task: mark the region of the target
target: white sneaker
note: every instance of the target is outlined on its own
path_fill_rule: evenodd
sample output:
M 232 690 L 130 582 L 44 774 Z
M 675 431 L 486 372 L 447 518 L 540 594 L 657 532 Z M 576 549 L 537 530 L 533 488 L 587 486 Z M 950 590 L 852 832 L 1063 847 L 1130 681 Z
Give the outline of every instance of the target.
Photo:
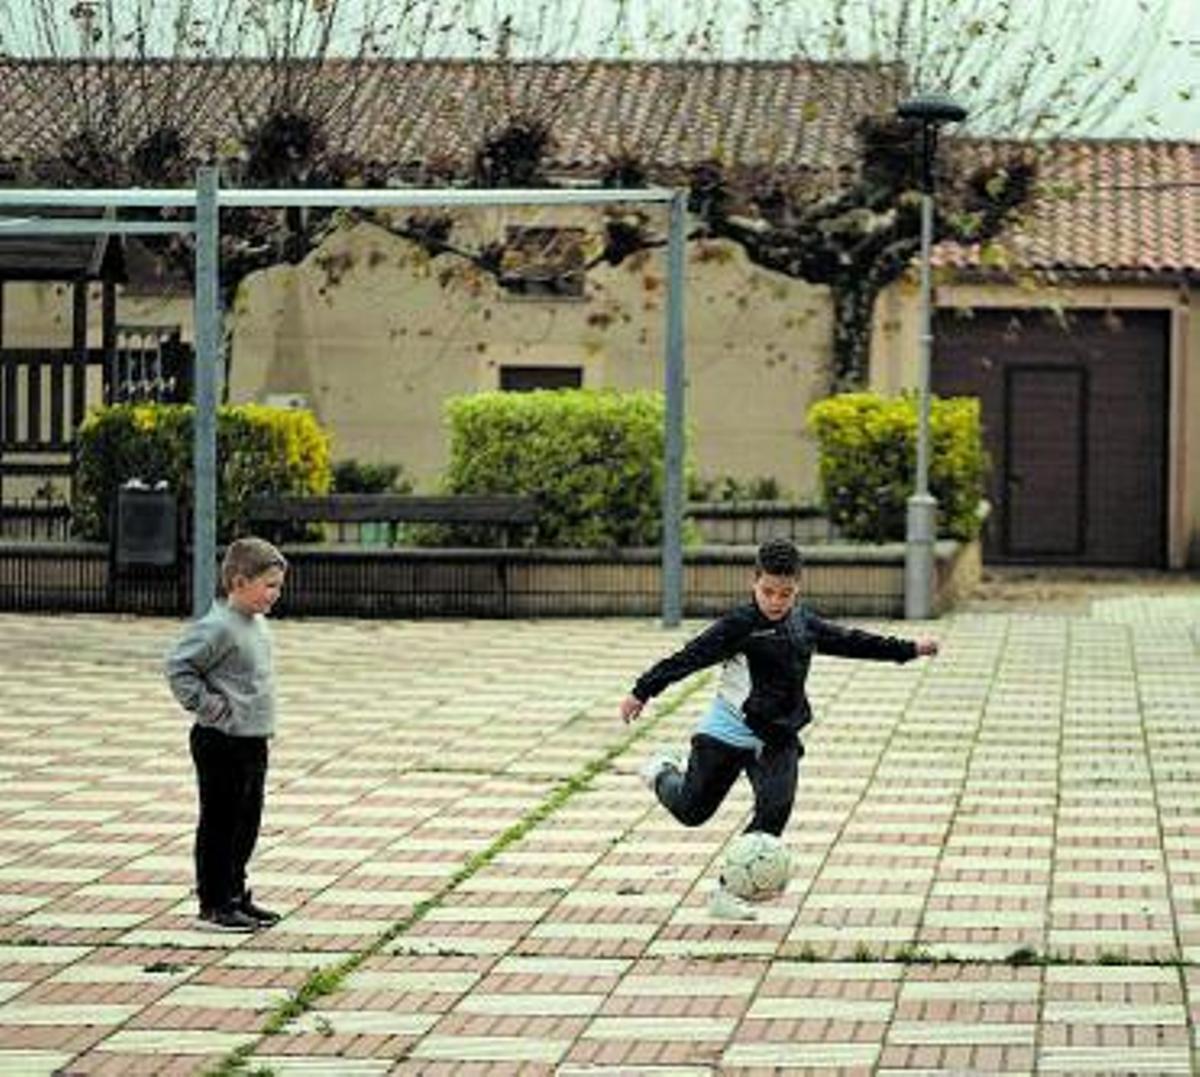
M 658 749 L 642 765 L 639 772 L 642 781 L 651 792 L 656 792 L 657 780 L 666 769 L 671 768 L 682 771 L 684 763 L 682 755 L 677 750 L 669 749 Z
M 757 911 L 750 903 L 727 890 L 722 883 L 718 881 L 708 896 L 708 913 L 715 918 L 732 920 L 753 921 L 757 919 Z

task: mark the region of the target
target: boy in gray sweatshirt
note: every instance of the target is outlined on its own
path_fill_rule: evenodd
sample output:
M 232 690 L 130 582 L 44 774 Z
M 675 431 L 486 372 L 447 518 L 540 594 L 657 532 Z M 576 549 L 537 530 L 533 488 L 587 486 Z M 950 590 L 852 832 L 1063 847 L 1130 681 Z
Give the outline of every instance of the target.
M 288 565 L 280 551 L 264 539 L 245 537 L 229 544 L 220 573 L 225 598 L 216 600 L 207 613 L 189 626 L 167 655 L 165 671 L 172 693 L 193 718 L 189 743 L 198 781 L 199 816 L 195 839 L 196 889 L 202 926 L 210 930 L 246 932 L 276 923 L 280 916 L 255 904 L 246 883 L 246 867 L 257 840 L 263 807 L 269 740 L 275 728 L 275 692 L 271 640 L 265 617 L 280 595 Z

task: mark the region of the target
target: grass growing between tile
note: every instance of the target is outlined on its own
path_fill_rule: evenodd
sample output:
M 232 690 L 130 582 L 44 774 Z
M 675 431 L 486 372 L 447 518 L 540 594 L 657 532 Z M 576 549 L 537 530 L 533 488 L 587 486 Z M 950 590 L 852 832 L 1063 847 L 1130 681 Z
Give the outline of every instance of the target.
M 610 769 L 615 761 L 654 732 L 658 725 L 679 709 L 694 695 L 708 686 L 711 675 L 691 681 L 667 700 L 659 702 L 652 716 L 642 720 L 626 735 L 565 780 L 518 821 L 504 831 L 485 849 L 466 860 L 434 894 L 416 904 L 408 915 L 379 935 L 369 946 L 337 963 L 314 970 L 294 993 L 272 1011 L 257 1038 L 235 1049 L 206 1072 L 206 1077 L 271 1077 L 271 1068 L 262 1066 L 250 1069 L 254 1053 L 267 1037 L 278 1034 L 290 1023 L 308 1012 L 323 998 L 335 993 L 352 973 L 418 924 L 468 880 L 525 837 L 579 794 L 589 788 L 596 777 Z

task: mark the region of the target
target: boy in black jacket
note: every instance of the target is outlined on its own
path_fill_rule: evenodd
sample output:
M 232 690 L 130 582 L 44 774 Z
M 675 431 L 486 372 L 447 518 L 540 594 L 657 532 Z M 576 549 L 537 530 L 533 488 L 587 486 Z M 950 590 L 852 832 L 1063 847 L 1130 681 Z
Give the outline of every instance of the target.
M 801 560 L 798 549 L 788 540 L 771 540 L 759 547 L 751 601 L 730 611 L 679 650 L 644 672 L 620 706 L 620 715 L 626 723 L 638 718 L 646 702 L 670 685 L 703 668 L 723 663 L 716 695 L 693 736 L 687 764 L 669 752 L 655 753 L 642 768 L 643 780 L 675 818 L 687 826 L 698 826 L 711 817 L 744 770 L 754 792 L 754 812 L 746 830 L 781 834 L 792 812 L 803 747 L 797 735 L 813 718 L 804 687 L 813 653 L 901 662 L 938 653 L 938 643 L 930 637 L 912 641 L 849 629 L 821 619 L 797 604 Z M 708 903 L 711 914 L 725 918 L 754 919 L 754 908 L 717 884 Z

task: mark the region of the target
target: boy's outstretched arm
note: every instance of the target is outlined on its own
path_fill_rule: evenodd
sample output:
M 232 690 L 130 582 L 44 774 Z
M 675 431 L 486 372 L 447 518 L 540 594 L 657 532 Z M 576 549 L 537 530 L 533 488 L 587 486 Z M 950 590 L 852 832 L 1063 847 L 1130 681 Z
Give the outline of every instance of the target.
M 649 699 L 657 695 L 671 684 L 683 679 L 691 674 L 728 658 L 738 650 L 750 628 L 750 621 L 744 613 L 736 611 L 719 619 L 677 651 L 658 662 L 639 677 L 632 690 L 622 701 L 620 708 L 621 720 L 627 723 L 636 719 Z
M 824 654 L 850 658 L 858 658 L 905 663 L 916 658 L 936 655 L 940 648 L 938 641 L 931 637 L 922 637 L 915 640 L 882 635 L 841 625 L 813 616 L 808 619 L 808 626 L 813 635 L 817 651 Z

